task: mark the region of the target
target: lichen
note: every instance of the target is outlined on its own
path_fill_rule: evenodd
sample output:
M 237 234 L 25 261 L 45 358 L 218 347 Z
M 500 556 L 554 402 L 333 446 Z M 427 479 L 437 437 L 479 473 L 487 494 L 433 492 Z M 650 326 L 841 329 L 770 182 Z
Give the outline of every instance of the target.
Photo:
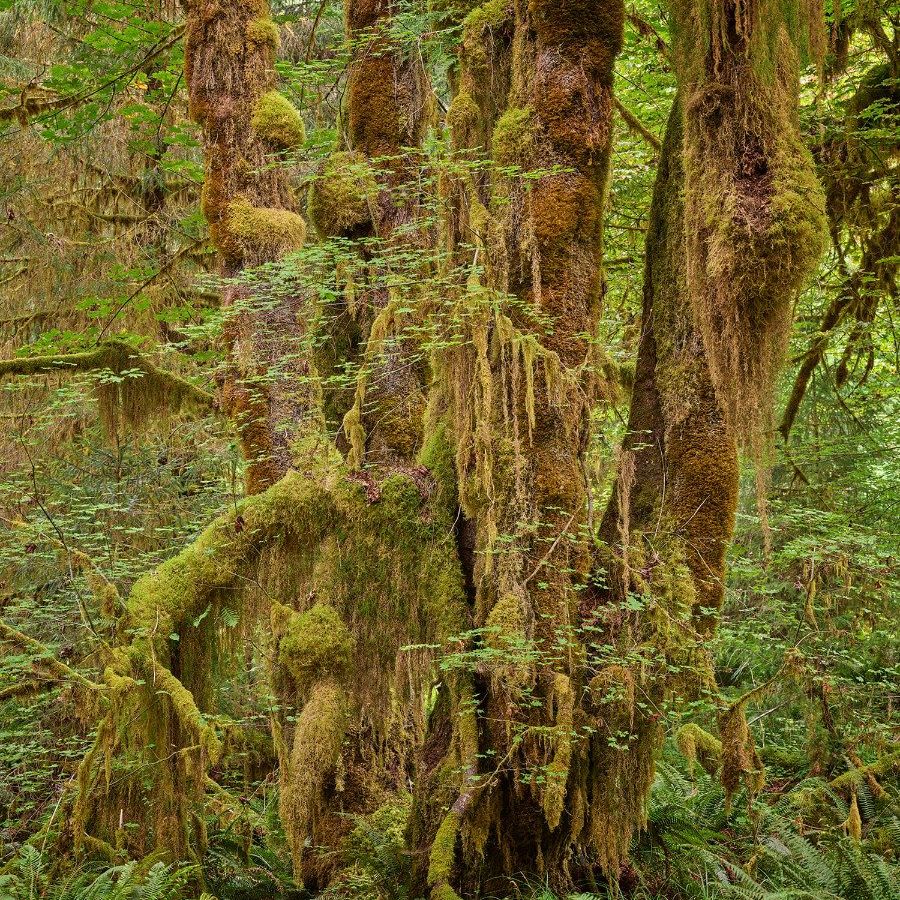
M 272 147 L 284 151 L 291 150 L 303 145 L 306 139 L 304 123 L 299 112 L 289 100 L 280 92 L 274 90 L 264 93 L 258 100 L 251 121 L 251 125 L 258 135 Z

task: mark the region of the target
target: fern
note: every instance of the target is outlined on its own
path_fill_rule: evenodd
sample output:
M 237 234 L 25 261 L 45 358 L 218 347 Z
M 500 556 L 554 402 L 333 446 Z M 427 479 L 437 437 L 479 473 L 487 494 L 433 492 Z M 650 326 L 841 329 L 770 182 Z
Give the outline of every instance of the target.
M 47 859 L 39 850 L 25 846 L 20 851 L 15 870 L 1 886 L 3 900 L 187 900 L 189 884 L 197 878 L 200 869 L 195 865 L 166 865 L 160 861 L 151 864 L 132 862 L 106 869 L 100 872 L 83 870 L 75 872 L 49 883 L 45 874 L 48 869 Z

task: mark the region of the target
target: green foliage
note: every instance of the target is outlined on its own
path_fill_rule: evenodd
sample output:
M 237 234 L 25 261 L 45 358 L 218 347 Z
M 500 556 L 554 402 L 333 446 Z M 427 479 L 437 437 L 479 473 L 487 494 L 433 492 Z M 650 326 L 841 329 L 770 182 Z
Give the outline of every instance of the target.
M 237 251 L 272 265 L 222 283 L 198 206 L 203 169 L 196 128 L 187 118 L 179 17 L 142 2 L 16 2 L 0 3 L 0 150 L 5 178 L 0 193 L 0 342 L 4 348 L 0 490 L 0 604 L 3 620 L 45 645 L 46 653 L 5 643 L 0 650 L 0 862 L 0 899 L 197 898 L 199 871 L 150 861 L 60 875 L 49 848 L 96 721 L 76 688 L 48 672 L 48 652 L 88 679 L 102 678 L 107 648 L 128 632 L 120 597 L 219 517 L 229 542 L 259 523 L 241 502 L 241 464 L 229 429 L 188 409 L 136 432 L 126 414 L 102 435 L 99 396 L 138 394 L 149 370 L 134 365 L 73 366 L 118 341 L 167 374 L 158 391 L 214 391 L 225 375 L 221 338 L 287 296 L 303 333 L 286 359 L 268 360 L 252 385 L 265 387 L 300 360 L 298 382 L 322 392 L 331 446 L 351 402 L 359 423 L 378 413 L 382 365 L 410 347 L 409 366 L 446 389 L 437 359 L 470 346 L 479 316 L 551 327 L 543 311 L 481 288 L 502 208 L 472 202 L 468 220 L 458 220 L 454 185 L 530 190 L 549 170 L 518 166 L 539 144 L 530 107 L 511 107 L 495 122 L 486 148 L 452 146 L 443 127 L 463 135 L 482 114 L 472 93 L 456 93 L 459 41 L 478 53 L 503 31 L 512 3 L 399 3 L 387 33 L 406 59 L 420 59 L 431 77 L 435 124 L 421 147 L 403 150 L 410 182 L 392 177 L 396 159 L 370 160 L 347 147 L 344 98 L 349 60 L 372 36 L 345 40 L 340 2 L 278 6 L 278 19 L 253 19 L 247 41 L 281 47 L 276 65 L 284 90 L 263 96 L 252 123 L 274 151 L 265 166 L 288 166 L 299 204 L 308 196 L 312 235 L 296 213 L 235 199 L 227 223 Z M 654 716 L 668 737 L 643 830 L 619 885 L 592 887 L 590 897 L 876 900 L 897 897 L 898 778 L 890 757 L 897 740 L 900 401 L 895 333 L 897 81 L 889 76 L 890 20 L 875 24 L 873 4 L 827 3 L 826 80 L 804 72 L 801 135 L 825 188 L 828 227 L 770 234 L 772 249 L 810 251 L 826 233 L 834 242 L 796 305 L 790 364 L 779 385 L 781 409 L 812 346 L 823 342 L 787 441 L 771 452 L 770 553 L 761 536 L 752 471 L 746 471 L 720 626 L 708 643 L 722 697 L 647 699 L 638 691 L 631 709 Z M 136 623 L 177 661 L 204 647 L 214 676 L 208 721 L 223 737 L 223 755 L 192 824 L 207 846 L 201 875 L 218 900 L 300 896 L 278 815 L 277 751 L 268 735 L 270 718 L 294 728 L 302 711 L 272 693 L 268 666 L 278 661 L 301 688 L 328 674 L 342 679 L 361 655 L 347 622 L 367 635 L 362 671 L 410 669 L 432 689 L 422 714 L 457 676 L 504 677 L 524 713 L 503 723 L 515 745 L 553 747 L 552 762 L 514 773 L 523 791 L 568 777 L 565 748 L 593 728 L 541 729 L 528 719 L 542 704 L 529 673 L 586 646 L 587 690 L 598 695 L 605 724 L 630 697 L 622 670 L 705 678 L 703 663 L 668 660 L 657 646 L 606 644 L 602 628 L 629 630 L 656 602 L 637 594 L 604 609 L 604 624 L 547 627 L 545 644 L 533 639 L 515 594 L 499 596 L 482 628 L 467 629 L 458 614 L 461 583 L 439 558 L 413 558 L 463 539 L 454 428 L 446 415 L 447 397 L 435 390 L 418 467 L 346 486 L 347 511 L 335 540 L 318 555 L 319 593 L 285 598 L 301 607 L 276 649 L 241 617 L 228 554 L 190 556 L 191 578 L 167 581 L 173 563 L 139 584 L 138 600 L 162 585 L 170 591 Z M 584 477 L 591 503 L 583 540 L 593 542 L 612 486 L 640 338 L 643 247 L 658 148 L 675 90 L 669 21 L 655 2 L 629 2 L 625 47 L 615 66 L 619 116 L 603 233 L 605 309 L 587 340 L 608 361 L 601 375 L 620 381 L 594 405 Z M 328 896 L 404 900 L 414 858 L 407 847 L 409 798 L 404 794 L 343 820 L 342 871 Z M 718 707 L 777 677 L 745 710 L 769 783 L 752 801 L 741 789 L 729 810 L 719 783 Z M 274 578 L 308 574 L 295 546 L 239 574 L 248 604 L 271 605 Z M 417 616 L 459 637 L 432 672 L 433 645 L 396 650 L 398 623 Z M 509 375 L 552 393 L 553 372 L 528 344 L 496 342 L 491 354 L 518 354 Z M 436 895 L 449 898 L 458 824 L 447 817 L 434 854 Z M 779 175 L 778 203 L 787 215 L 818 190 L 805 169 L 802 179 Z M 648 555 L 632 562 L 643 578 L 658 569 L 672 523 L 659 521 Z M 628 753 L 636 737 L 627 715 L 609 734 L 610 760 Z M 123 753 L 108 778 L 150 782 L 143 761 Z M 390 234 L 374 235 L 374 221 L 389 205 L 415 211 Z M 496 534 L 495 558 L 502 567 L 522 534 Z M 360 344 L 374 319 L 384 326 L 384 340 L 367 354 Z M 522 883 L 520 896 L 553 898 L 546 884 Z M 481 771 L 502 774 L 504 761 L 480 753 Z M 461 291 L 457 254 L 479 290 Z M 322 512 L 291 499 L 307 527 Z M 221 288 L 238 300 L 226 315 L 216 309 Z M 551 591 L 552 573 L 538 566 L 535 589 Z M 299 448 L 294 479 L 315 470 Z M 536 222 L 524 218 L 514 237 L 528 242 Z M 69 356 L 65 373 L 33 362 Z M 339 768 L 327 788 L 340 795 L 348 771 Z M 680 569 L 673 566 L 665 590 L 678 595 Z M 827 312 L 840 297 L 850 298 L 830 326 Z M 688 774 L 674 744 L 698 764 Z M 194 595 L 198 572 L 214 589 Z M 858 841 L 849 832 L 853 808 L 859 812 Z M 714 203 L 704 212 L 713 228 L 721 213 Z M 783 16 L 794 22 L 799 4 L 784 3 Z M 481 503 L 487 487 L 462 484 Z
M 210 895 L 199 892 L 192 886 L 196 881 L 199 868 L 195 865 L 170 865 L 150 859 L 140 862 L 131 862 L 102 870 L 77 870 L 68 874 L 57 874 L 49 856 L 32 847 L 24 847 L 12 873 L 0 875 L 0 896 L 5 900 L 193 900 L 213 900 Z

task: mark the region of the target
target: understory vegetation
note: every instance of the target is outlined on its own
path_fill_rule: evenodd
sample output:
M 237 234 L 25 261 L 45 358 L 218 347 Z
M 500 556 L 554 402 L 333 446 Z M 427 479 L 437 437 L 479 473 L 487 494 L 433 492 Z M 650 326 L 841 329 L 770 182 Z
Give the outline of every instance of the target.
M 0 900 L 459 900 L 463 898 L 550 900 L 895 900 L 900 897 L 900 305 L 900 12 L 882 0 L 183 0 L 0 0 Z

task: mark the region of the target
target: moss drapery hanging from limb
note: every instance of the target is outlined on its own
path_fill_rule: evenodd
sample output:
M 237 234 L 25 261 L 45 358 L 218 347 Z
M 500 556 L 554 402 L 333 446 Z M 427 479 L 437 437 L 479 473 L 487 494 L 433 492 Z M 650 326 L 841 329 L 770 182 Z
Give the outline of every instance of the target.
M 191 823 L 202 811 L 208 770 L 222 755 L 217 716 L 203 713 L 197 704 L 215 648 L 233 639 L 221 622 L 220 609 L 239 602 L 248 585 L 260 585 L 271 598 L 278 678 L 288 680 L 299 717 L 289 737 L 280 726 L 275 733 L 285 751 L 282 802 L 289 838 L 299 862 L 304 844 L 318 842 L 318 812 L 329 788 L 346 726 L 363 722 L 377 733 L 388 726 L 399 705 L 419 705 L 431 670 L 423 659 L 404 667 L 401 647 L 437 645 L 464 625 L 464 598 L 448 517 L 431 503 L 430 489 L 402 474 L 381 483 L 378 501 L 372 502 L 363 486 L 346 477 L 342 464 L 333 458 L 311 471 L 293 472 L 264 493 L 245 499 L 236 510 L 209 527 L 195 543 L 134 585 L 120 626 L 131 640 L 111 652 L 104 679 L 111 702 L 92 751 L 82 763 L 73 805 L 72 830 L 78 847 L 86 835 L 114 847 L 123 844 L 122 821 L 145 821 L 157 847 L 183 857 L 203 847 Z M 203 657 L 183 660 L 181 647 L 200 623 L 220 623 L 203 629 Z M 120 770 L 119 763 L 135 753 L 150 756 L 136 777 Z
M 820 2 L 805 0 L 783 3 L 772 0 L 706 0 L 702 4 L 673 2 L 674 60 L 682 95 L 684 122 L 685 214 L 692 226 L 687 236 L 688 286 L 695 317 L 706 348 L 715 389 L 741 440 L 755 447 L 758 457 L 764 444 L 762 432 L 769 427 L 775 378 L 786 347 L 793 299 L 819 258 L 826 229 L 823 195 L 810 154 L 800 138 L 797 115 L 800 58 L 819 55 L 823 17 Z
M 102 421 L 108 433 L 114 432 L 120 420 L 130 427 L 139 427 L 146 418 L 162 411 L 174 411 L 186 406 L 208 412 L 217 408 L 214 396 L 185 379 L 159 368 L 134 347 L 120 340 L 108 340 L 89 350 L 64 354 L 25 356 L 0 361 L 0 377 L 66 374 L 89 372 L 98 373 L 99 379 L 96 390 Z M 104 373 L 109 373 L 109 378 L 104 379 Z

